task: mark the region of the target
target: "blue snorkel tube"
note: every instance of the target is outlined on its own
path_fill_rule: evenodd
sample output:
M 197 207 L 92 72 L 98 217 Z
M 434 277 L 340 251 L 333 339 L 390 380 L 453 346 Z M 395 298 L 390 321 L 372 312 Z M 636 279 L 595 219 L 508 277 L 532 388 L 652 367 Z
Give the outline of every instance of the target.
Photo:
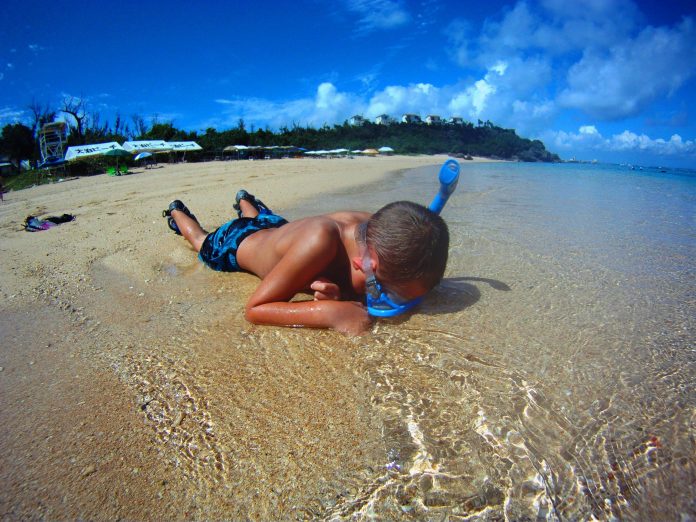
M 460 172 L 460 164 L 455 160 L 451 159 L 446 161 L 440 169 L 439 176 L 440 189 L 428 207 L 431 211 L 437 214 L 440 214 L 451 194 L 453 193 L 457 186 Z
M 384 293 L 372 270 L 369 257 L 363 257 L 363 270 L 366 275 L 366 286 L 367 308 L 369 315 L 379 317 L 392 317 L 408 311 L 422 301 L 422 297 L 407 301 L 403 301 L 396 296 Z M 430 204 L 428 209 L 437 214 L 441 212 L 449 198 L 457 187 L 461 165 L 455 160 L 449 159 L 442 166 L 439 173 L 440 189 Z

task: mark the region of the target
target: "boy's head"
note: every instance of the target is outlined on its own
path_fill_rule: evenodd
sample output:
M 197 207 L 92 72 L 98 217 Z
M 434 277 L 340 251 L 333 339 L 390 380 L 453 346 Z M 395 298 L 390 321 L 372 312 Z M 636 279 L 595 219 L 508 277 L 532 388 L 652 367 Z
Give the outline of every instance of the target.
M 397 201 L 382 208 L 373 215 L 367 223 L 366 238 L 367 245 L 373 249 L 378 259 L 378 279 L 387 286 L 398 288 L 417 280 L 427 292 L 440 282 L 445 270 L 448 256 L 449 234 L 447 226 L 442 218 L 422 205 L 406 201 Z

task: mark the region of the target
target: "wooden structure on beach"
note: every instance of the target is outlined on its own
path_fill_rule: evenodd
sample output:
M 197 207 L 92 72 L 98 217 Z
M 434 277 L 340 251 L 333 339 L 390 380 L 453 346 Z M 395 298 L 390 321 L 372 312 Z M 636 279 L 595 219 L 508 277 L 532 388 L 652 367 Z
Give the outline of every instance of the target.
M 45 163 L 64 159 L 64 146 L 67 140 L 67 126 L 65 122 L 53 122 L 45 124 L 38 133 L 41 157 L 41 163 Z

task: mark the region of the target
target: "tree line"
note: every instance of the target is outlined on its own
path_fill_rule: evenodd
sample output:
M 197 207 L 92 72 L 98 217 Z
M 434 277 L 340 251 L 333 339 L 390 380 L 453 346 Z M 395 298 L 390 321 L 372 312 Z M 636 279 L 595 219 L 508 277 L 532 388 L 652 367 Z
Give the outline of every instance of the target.
M 542 141 L 522 138 L 512 129 L 500 128 L 489 121 L 473 123 L 428 125 L 421 123 L 394 123 L 387 125 L 366 122 L 361 125 L 339 124 L 317 128 L 297 124 L 281 127 L 276 133 L 267 128 L 249 129 L 241 118 L 235 127 L 225 130 L 210 128 L 200 132 L 177 129 L 172 122 L 159 122 L 156 117 L 148 124 L 142 116 L 135 114 L 127 120 L 117 113 L 113 123 L 103 120 L 98 112 L 88 112 L 84 98 L 66 96 L 58 108 L 34 101 L 27 106 L 30 117 L 29 124 L 19 123 L 5 125 L 0 136 L 0 153 L 9 157 L 12 163 L 18 166 L 21 160 L 31 160 L 36 164 L 40 159 L 38 133 L 44 124 L 54 122 L 61 114 L 68 125 L 67 146 L 114 141 L 119 142 L 138 140 L 195 141 L 204 149 L 191 160 L 217 156 L 229 145 L 264 146 L 294 146 L 309 150 L 347 148 L 352 150 L 388 146 L 403 154 L 427 154 L 444 153 L 454 155 L 474 155 L 522 161 L 560 161 L 558 156 L 546 150 Z

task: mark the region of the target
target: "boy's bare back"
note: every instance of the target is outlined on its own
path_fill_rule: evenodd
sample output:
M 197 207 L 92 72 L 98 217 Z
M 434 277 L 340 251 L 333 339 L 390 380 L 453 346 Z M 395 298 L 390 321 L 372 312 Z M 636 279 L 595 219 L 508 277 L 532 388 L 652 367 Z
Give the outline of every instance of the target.
M 237 252 L 237 259 L 240 267 L 259 276 L 262 280 L 259 286 L 247 303 L 246 312 L 247 318 L 255 323 L 335 327 L 340 330 L 358 331 L 370 323 L 364 308 L 359 302 L 329 300 L 302 302 L 287 302 L 298 293 L 307 290 L 316 281 L 327 280 L 338 286 L 342 296 L 356 296 L 364 292 L 364 274 L 354 266 L 352 259 L 360 257 L 360 249 L 355 239 L 355 229 L 359 224 L 368 220 L 372 214 L 365 212 L 346 211 L 306 218 L 291 222 L 279 228 L 258 231 L 243 240 Z

